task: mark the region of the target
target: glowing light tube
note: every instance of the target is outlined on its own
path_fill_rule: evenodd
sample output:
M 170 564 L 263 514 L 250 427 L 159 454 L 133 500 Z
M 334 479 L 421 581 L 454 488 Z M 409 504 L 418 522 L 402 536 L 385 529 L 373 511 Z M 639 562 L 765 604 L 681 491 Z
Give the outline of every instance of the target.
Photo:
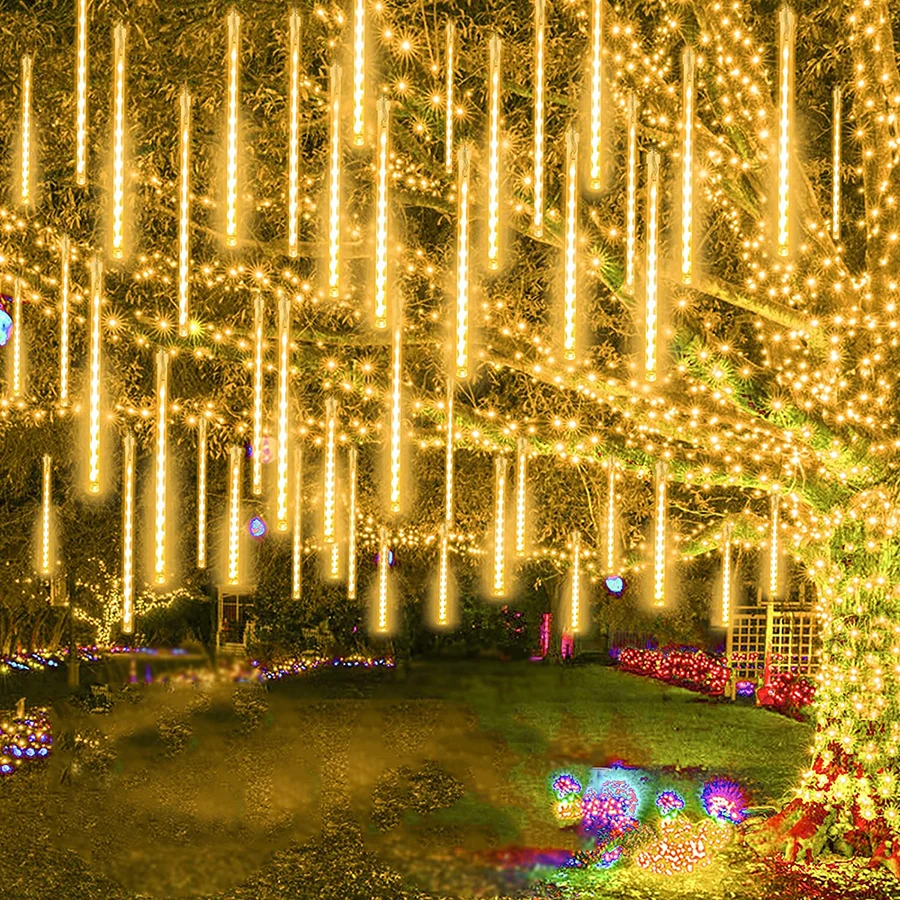
M 254 299 L 254 356 L 253 379 L 253 429 L 251 466 L 252 492 L 255 497 L 262 494 L 263 434 L 263 361 L 264 339 L 264 299 L 262 293 L 257 292 Z
M 75 181 L 80 187 L 87 184 L 87 152 L 88 106 L 87 88 L 88 74 L 88 0 L 77 0 L 76 27 L 76 146 Z
M 331 110 L 330 127 L 330 164 L 329 187 L 329 263 L 328 292 L 330 297 L 338 297 L 340 293 L 340 246 L 341 182 L 340 104 L 341 82 L 341 66 L 333 64 L 330 71 L 330 106 Z
M 833 92 L 832 141 L 833 148 L 832 171 L 832 214 L 831 231 L 834 241 L 840 240 L 841 192 L 841 155 L 842 143 L 841 139 L 842 119 L 842 92 L 840 86 L 835 86 Z
M 276 529 L 281 532 L 287 531 L 288 525 L 288 453 L 289 431 L 289 399 L 291 304 L 290 298 L 284 296 L 279 300 L 278 319 L 278 343 L 279 347 L 278 368 L 278 417 L 277 464 Z
M 303 483 L 303 457 L 302 446 L 297 445 L 294 452 L 293 514 L 292 532 L 291 587 L 291 598 L 299 601 L 302 591 L 303 533 L 302 505 Z
M 381 98 L 377 105 L 376 226 L 375 245 L 375 328 L 383 329 L 387 327 L 388 261 L 388 181 L 390 102 L 385 98 Z
M 602 170 L 601 172 L 603 83 L 602 76 L 603 23 L 602 0 L 592 0 L 591 33 L 590 104 L 590 143 L 589 182 L 592 190 L 599 190 L 602 185 Z
M 191 124 L 191 96 L 186 88 L 181 91 L 179 102 L 180 124 L 179 131 L 179 250 L 178 276 L 179 336 L 188 337 L 190 277 L 190 208 Z
M 135 439 L 133 433 L 125 433 L 123 445 L 123 549 L 122 572 L 123 620 L 123 631 L 127 634 L 133 633 L 134 621 L 134 528 L 135 506 Z
M 21 110 L 21 159 L 20 182 L 20 202 L 22 206 L 29 206 L 33 204 L 32 188 L 33 172 L 32 149 L 33 143 L 32 126 L 32 78 L 33 60 L 31 56 L 25 54 L 21 61 L 21 92 L 20 96 Z
M 667 466 L 663 460 L 656 463 L 654 549 L 653 606 L 662 608 L 666 603 L 666 557 L 668 513 L 667 482 Z
M 778 87 L 779 91 L 778 112 L 779 117 L 778 136 L 778 253 L 782 256 L 788 255 L 790 246 L 790 208 L 792 135 L 794 112 L 794 67 L 795 13 L 787 6 L 782 6 L 779 12 L 779 74 Z
M 656 381 L 658 373 L 658 325 L 659 317 L 658 300 L 659 278 L 659 194 L 660 190 L 659 155 L 655 150 L 648 153 L 647 166 L 647 221 L 646 254 L 645 315 L 645 377 L 647 381 Z
M 22 342 L 23 322 L 23 293 L 25 289 L 24 282 L 17 277 L 14 282 L 12 341 L 12 397 L 19 400 L 23 392 L 23 346 Z
M 241 473 L 242 449 L 240 445 L 232 445 L 229 450 L 229 481 L 228 526 L 227 574 L 228 584 L 234 586 L 240 584 L 240 561 L 241 513 Z
M 299 255 L 300 182 L 299 167 L 300 150 L 299 146 L 300 120 L 300 16 L 295 8 L 289 15 L 289 135 L 288 250 L 290 257 L 295 258 Z
M 616 575 L 616 520 L 617 516 L 616 497 L 616 461 L 610 457 L 608 461 L 607 510 L 607 531 L 606 535 L 607 543 L 607 575 Z
M 447 379 L 446 418 L 446 443 L 445 466 L 445 512 L 444 521 L 448 527 L 452 526 L 454 517 L 454 427 L 453 414 L 455 386 L 452 377 Z
M 378 598 L 376 631 L 381 634 L 386 634 L 388 630 L 389 598 L 389 585 L 388 581 L 389 569 L 389 558 L 390 550 L 388 540 L 388 532 L 386 526 L 380 526 L 379 533 L 378 576 Z
M 728 523 L 723 526 L 722 563 L 722 625 L 727 627 L 730 623 L 732 586 L 732 525 Z
M 354 48 L 353 57 L 354 63 L 353 86 L 353 146 L 362 146 L 364 142 L 365 73 L 365 43 L 366 21 L 365 0 L 355 0 L 354 27 Z
M 449 623 L 449 615 L 450 587 L 449 582 L 450 578 L 449 567 L 449 527 L 445 521 L 440 527 L 439 564 L 437 626 L 446 627 Z
M 578 291 L 577 278 L 578 199 L 578 133 L 570 127 L 566 135 L 566 179 L 565 183 L 566 197 L 565 225 L 564 298 L 565 307 L 564 320 L 564 355 L 567 360 L 574 360 L 577 355 L 577 295 Z
M 91 259 L 90 278 L 90 317 L 89 321 L 90 333 L 89 364 L 89 439 L 88 488 L 90 493 L 100 493 L 100 377 L 102 282 L 103 278 L 102 263 L 98 256 Z
M 499 215 L 500 193 L 500 125 L 501 105 L 500 101 L 501 85 L 501 50 L 502 42 L 498 36 L 492 35 L 490 42 L 489 85 L 488 193 L 488 270 L 496 271 L 499 267 Z
M 125 126 L 126 104 L 126 28 L 121 22 L 114 27 L 113 44 L 113 67 L 114 89 L 113 116 L 113 161 L 112 184 L 112 229 L 111 254 L 114 259 L 122 259 L 124 255 L 124 192 L 125 170 Z
M 197 457 L 197 568 L 203 570 L 207 565 L 207 497 L 208 421 L 205 415 L 200 415 L 198 430 Z
M 544 62 L 545 50 L 545 15 L 544 0 L 535 0 L 534 26 L 535 54 L 534 89 L 534 143 L 533 152 L 534 160 L 533 181 L 533 226 L 536 234 L 541 235 L 543 231 L 544 209 L 544 136 L 545 114 Z
M 330 545 L 329 554 L 329 571 L 328 576 L 331 581 L 338 581 L 340 578 L 340 546 L 337 542 Z
M 50 455 L 44 454 L 42 464 L 41 538 L 40 555 L 40 574 L 46 578 L 50 576 L 52 571 L 51 544 L 52 476 L 52 459 Z
M 779 557 L 780 553 L 779 540 L 779 523 L 780 501 L 778 493 L 773 493 L 771 497 L 770 522 L 770 535 L 769 584 L 769 599 L 776 599 L 779 592 Z
M 454 76 L 455 54 L 455 26 L 452 21 L 448 21 L 446 27 L 446 76 L 445 121 L 445 168 L 448 173 L 452 172 L 453 166 L 453 127 L 454 105 Z
M 693 176 L 694 154 L 695 82 L 695 58 L 692 48 L 685 47 L 682 57 L 682 110 L 683 114 L 682 133 L 682 168 L 681 251 L 681 279 L 683 284 L 690 284 L 692 279 L 693 261 Z
M 573 635 L 580 633 L 582 620 L 581 599 L 581 539 L 579 531 L 574 531 L 572 537 L 571 593 L 569 633 Z
M 156 355 L 156 403 L 157 407 L 156 426 L 155 491 L 155 536 L 154 579 L 156 584 L 162 585 L 167 581 L 166 560 L 167 501 L 167 454 L 168 358 L 167 350 L 159 349 Z
M 505 534 L 506 530 L 505 511 L 508 459 L 504 456 L 496 456 L 495 461 L 495 499 L 494 522 L 493 561 L 492 593 L 494 597 L 504 597 L 507 591 Z
M 227 23 L 228 32 L 227 43 L 227 127 L 226 150 L 226 247 L 236 247 L 238 234 L 237 210 L 238 200 L 239 79 L 241 46 L 241 19 L 236 10 L 232 9 L 228 14 Z
M 528 445 L 525 437 L 520 437 L 517 443 L 516 470 L 516 511 L 515 552 L 517 557 L 522 558 L 526 555 L 527 533 L 527 477 Z
M 637 103 L 634 94 L 629 94 L 626 107 L 627 119 L 627 171 L 626 194 L 626 246 L 625 289 L 633 292 L 635 280 L 637 171 Z
M 348 537 L 348 555 L 347 594 L 349 599 L 356 599 L 357 593 L 357 500 L 358 478 L 358 449 L 354 446 L 349 449 L 349 482 Z
M 70 291 L 70 242 L 68 236 L 63 235 L 60 240 L 61 271 L 60 276 L 60 380 L 59 389 L 61 406 L 67 406 L 69 398 L 69 315 Z
M 397 514 L 401 508 L 401 453 L 402 431 L 402 401 L 401 390 L 402 368 L 402 324 L 398 312 L 392 334 L 390 394 L 391 392 L 390 427 L 390 512 Z
M 458 210 L 456 304 L 456 376 L 465 379 L 469 373 L 469 252 L 470 154 L 467 146 L 461 146 L 458 155 Z
M 326 402 L 324 486 L 324 493 L 323 512 L 324 516 L 323 531 L 323 539 L 326 544 L 336 543 L 335 512 L 336 480 L 336 441 L 337 419 L 337 401 L 333 398 L 329 398 Z

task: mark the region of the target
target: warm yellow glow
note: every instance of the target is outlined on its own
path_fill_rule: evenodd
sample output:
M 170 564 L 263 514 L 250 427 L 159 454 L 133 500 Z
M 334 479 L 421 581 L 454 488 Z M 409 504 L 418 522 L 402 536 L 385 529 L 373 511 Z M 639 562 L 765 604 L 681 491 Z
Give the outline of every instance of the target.
M 449 593 L 450 589 L 449 556 L 449 526 L 445 523 L 440 526 L 439 551 L 439 570 L 437 625 L 445 628 L 449 623 Z
M 289 132 L 288 251 L 291 258 L 297 258 L 299 251 L 300 184 L 299 165 L 300 150 L 299 145 L 300 121 L 300 17 L 297 9 L 292 9 L 289 19 L 290 42 L 289 47 Z
M 348 531 L 348 555 L 347 594 L 349 599 L 356 599 L 357 593 L 357 501 L 358 479 L 358 449 L 353 445 L 349 451 L 349 486 Z
M 544 214 L 544 136 L 545 114 L 544 58 L 545 52 L 545 7 L 544 0 L 535 0 L 534 26 L 535 30 L 534 114 L 534 123 L 533 222 L 535 232 L 539 235 L 543 234 Z
M 390 509 L 392 513 L 399 513 L 401 506 L 401 458 L 402 424 L 401 384 L 402 374 L 402 328 L 401 317 L 398 311 L 392 333 L 391 357 L 390 440 Z
M 375 271 L 375 326 L 380 329 L 387 328 L 388 280 L 388 174 L 389 152 L 390 104 L 386 98 L 381 98 L 377 105 L 377 154 L 376 177 L 377 181 L 376 200 Z
M 658 327 L 659 311 L 658 307 L 659 271 L 659 194 L 660 190 L 659 155 L 656 151 L 650 151 L 647 160 L 647 212 L 645 308 L 645 378 L 649 381 L 656 381 L 658 373 Z
M 682 245 L 681 252 L 681 279 L 683 284 L 690 284 L 692 279 L 693 261 L 693 189 L 695 90 L 695 60 L 693 50 L 687 46 L 682 55 L 682 193 L 681 228 Z
M 505 456 L 496 456 L 495 461 L 495 498 L 494 521 L 493 562 L 492 592 L 495 597 L 504 597 L 507 591 L 506 576 L 506 547 L 505 543 L 506 523 L 505 519 L 506 491 L 508 461 Z
M 42 472 L 41 531 L 40 574 L 45 578 L 50 576 L 52 571 L 51 542 L 52 478 L 52 457 L 46 453 L 43 457 Z
M 254 298 L 254 355 L 253 378 L 253 425 L 251 470 L 252 492 L 255 497 L 262 494 L 263 438 L 263 366 L 264 344 L 264 299 L 261 292 L 257 292 Z
M 237 246 L 238 228 L 237 216 L 238 194 L 238 158 L 239 78 L 241 47 L 241 19 L 236 10 L 232 9 L 229 13 L 227 21 L 228 32 L 227 53 L 227 126 L 226 153 L 226 246 L 233 247 Z
M 590 103 L 590 186 L 592 190 L 599 190 L 602 185 L 602 155 L 602 114 L 603 92 L 602 65 L 603 33 L 603 0 L 592 0 L 591 34 Z
M 338 543 L 330 544 L 329 553 L 329 569 L 328 576 L 331 580 L 336 581 L 340 579 L 340 546 Z
M 571 594 L 570 613 L 570 619 L 568 632 L 573 635 L 578 634 L 581 629 L 581 539 L 579 531 L 575 531 L 572 536 Z
M 23 293 L 25 289 L 25 285 L 23 281 L 17 278 L 14 282 L 14 292 L 12 317 L 13 321 L 12 328 L 12 378 L 11 391 L 13 398 L 20 398 L 23 392 L 23 346 L 22 342 L 23 322 Z
M 379 530 L 378 599 L 376 630 L 382 634 L 386 634 L 388 629 L 389 599 L 388 581 L 389 569 L 389 556 L 390 550 L 388 540 L 388 532 L 386 526 L 381 526 Z
M 167 418 L 168 396 L 168 356 L 166 350 L 160 348 L 156 355 L 156 403 L 157 407 L 156 426 L 155 487 L 155 538 L 154 579 L 156 584 L 164 584 L 166 579 L 167 483 Z
M 197 459 L 197 568 L 203 570 L 207 565 L 207 438 L 208 422 L 205 415 L 200 416 L 198 430 Z
M 527 480 L 528 445 L 526 440 L 520 437 L 517 443 L 516 472 L 516 517 L 515 548 L 516 556 L 520 558 L 524 557 L 526 553 Z
M 778 253 L 782 256 L 788 255 L 790 243 L 790 208 L 792 136 L 794 109 L 794 59 L 795 15 L 789 7 L 783 6 L 779 11 L 779 83 L 778 173 Z
M 668 512 L 667 487 L 667 467 L 664 461 L 659 461 L 656 466 L 655 503 L 653 602 L 655 607 L 663 607 L 666 603 L 666 559 Z
M 365 75 L 365 44 L 366 22 L 365 0 L 355 0 L 353 57 L 354 63 L 353 88 L 353 145 L 362 146 L 364 142 Z
M 302 499 L 303 489 L 303 457 L 302 446 L 297 445 L 294 452 L 293 512 L 291 577 L 291 599 L 300 600 L 302 589 L 303 539 Z
M 103 271 L 101 261 L 97 256 L 91 259 L 90 280 L 90 318 L 89 379 L 89 440 L 88 485 L 90 493 L 99 493 L 100 487 L 100 387 L 101 315 Z
M 456 377 L 467 378 L 469 371 L 469 223 L 470 159 L 468 146 L 462 146 L 459 151 L 458 194 L 457 274 L 456 293 L 457 298 L 456 319 Z
M 115 259 L 122 259 L 124 255 L 124 201 L 125 179 L 125 127 L 126 105 L 126 27 L 119 22 L 114 28 L 113 57 L 112 63 L 114 83 L 113 124 L 112 218 L 111 256 Z
M 607 504 L 607 575 L 616 575 L 616 520 L 617 516 L 616 497 L 616 462 L 610 457 L 607 462 L 608 467 Z
M 180 124 L 179 133 L 179 251 L 178 274 L 179 332 L 180 337 L 187 337 L 189 329 L 190 259 L 190 184 L 191 146 L 191 96 L 186 88 L 181 91 L 179 102 Z
M 780 554 L 779 541 L 779 527 L 780 499 L 777 492 L 771 495 L 769 554 L 769 599 L 777 599 L 779 592 L 779 558 Z
M 723 526 L 722 565 L 722 625 L 726 627 L 730 624 L 732 586 L 732 528 L 730 523 Z
M 33 203 L 32 188 L 33 170 L 32 151 L 33 139 L 32 128 L 32 75 L 33 61 L 31 56 L 25 54 L 21 61 L 21 159 L 20 182 L 20 204 L 27 207 Z
M 840 238 L 841 192 L 841 165 L 842 93 L 841 86 L 834 86 L 833 93 L 832 144 L 833 148 L 832 159 L 832 216 L 831 229 L 832 237 L 837 242 Z
M 634 94 L 629 94 L 626 107 L 627 119 L 627 171 L 626 194 L 626 246 L 625 289 L 633 292 L 635 280 L 636 226 L 637 184 L 637 102 Z
M 565 312 L 564 317 L 564 355 L 567 360 L 575 360 L 578 350 L 577 327 L 577 301 L 578 297 L 577 270 L 578 210 L 578 150 L 579 134 L 571 127 L 566 133 L 565 226 L 564 295 Z
M 452 21 L 448 21 L 446 27 L 446 86 L 445 109 L 445 167 L 447 172 L 451 174 L 453 167 L 453 142 L 454 90 L 455 40 L 455 26 Z
M 289 393 L 291 314 L 291 299 L 283 296 L 279 301 L 278 314 L 278 413 L 277 460 L 276 530 L 284 533 L 288 528 L 288 454 L 289 432 Z
M 490 54 L 488 96 L 489 100 L 488 184 L 488 269 L 496 271 L 499 267 L 499 217 L 500 195 L 500 127 L 501 105 L 500 99 L 501 89 L 501 39 L 494 34 L 490 40 Z
M 135 502 L 135 439 L 133 434 L 129 432 L 124 435 L 123 452 L 123 545 L 122 585 L 123 607 L 123 631 L 127 634 L 132 634 L 134 625 L 134 524 Z
M 453 495 L 454 483 L 454 429 L 453 412 L 455 387 L 453 378 L 449 377 L 447 381 L 446 395 L 446 429 L 445 468 L 445 511 L 444 520 L 447 527 L 452 526 L 454 515 L 454 499 Z
M 326 402 L 326 419 L 324 481 L 324 495 L 323 510 L 324 516 L 323 537 L 325 544 L 333 544 L 336 540 L 335 509 L 336 485 L 336 441 L 337 419 L 337 401 L 333 398 L 328 398 Z
M 338 297 L 340 292 L 340 260 L 341 170 L 340 115 L 341 67 L 335 63 L 330 70 L 330 107 L 331 111 L 330 122 L 330 164 L 329 187 L 329 265 L 328 288 L 329 296 Z
M 228 528 L 227 581 L 232 586 L 240 584 L 240 549 L 241 527 L 241 475 L 242 447 L 238 445 L 231 445 L 229 452 L 229 483 Z
M 87 150 L 88 104 L 87 91 L 88 69 L 88 0 L 77 0 L 76 45 L 76 154 L 75 177 L 76 184 L 83 186 L 87 181 Z
M 60 404 L 64 406 L 68 405 L 69 395 L 69 314 L 70 292 L 70 242 L 68 236 L 64 235 L 60 239 L 61 272 L 60 277 Z

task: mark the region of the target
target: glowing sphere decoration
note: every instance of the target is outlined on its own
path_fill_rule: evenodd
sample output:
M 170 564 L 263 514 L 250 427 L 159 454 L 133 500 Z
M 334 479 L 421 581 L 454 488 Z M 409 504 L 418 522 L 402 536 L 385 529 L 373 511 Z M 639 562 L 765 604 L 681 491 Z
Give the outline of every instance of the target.
M 260 540 L 265 537 L 268 529 L 264 520 L 258 516 L 253 516 L 248 523 L 248 530 L 251 536 L 255 539 Z
M 624 592 L 625 586 L 625 582 L 621 575 L 608 575 L 605 580 L 605 586 L 610 595 L 619 596 Z
M 6 304 L 13 301 L 4 295 L 0 300 L 0 347 L 4 346 L 8 343 L 13 327 L 13 321 L 6 308 Z
M 563 773 L 553 780 L 553 789 L 560 800 L 569 795 L 578 793 L 582 790 L 582 786 L 575 777 L 567 773 Z
M 723 822 L 729 822 L 733 824 L 740 824 L 746 816 L 746 808 L 748 804 L 748 799 L 745 791 L 738 783 L 726 778 L 716 778 L 705 783 L 702 789 L 700 797 L 703 808 L 710 817 Z
M 656 805 L 660 815 L 664 816 L 673 815 L 685 808 L 685 800 L 674 790 L 667 790 L 660 793 L 656 799 Z

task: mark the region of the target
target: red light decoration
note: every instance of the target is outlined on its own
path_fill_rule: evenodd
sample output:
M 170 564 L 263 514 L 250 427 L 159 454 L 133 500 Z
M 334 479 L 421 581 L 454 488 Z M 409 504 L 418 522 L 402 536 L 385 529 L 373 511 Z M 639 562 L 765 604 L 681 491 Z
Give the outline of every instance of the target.
M 623 671 L 651 677 L 681 687 L 715 696 L 723 695 L 731 673 L 730 668 L 714 657 L 695 649 L 649 650 L 634 648 L 623 648 L 619 656 L 619 666 Z

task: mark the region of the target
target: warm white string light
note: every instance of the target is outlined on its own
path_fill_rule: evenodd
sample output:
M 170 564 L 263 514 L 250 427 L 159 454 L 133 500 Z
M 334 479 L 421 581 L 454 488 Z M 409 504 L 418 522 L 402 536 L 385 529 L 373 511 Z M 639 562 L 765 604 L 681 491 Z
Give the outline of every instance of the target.
M 390 103 L 384 96 L 378 101 L 377 108 L 376 222 L 375 238 L 375 326 L 380 329 L 387 328 L 388 281 L 388 190 Z
M 358 483 L 358 449 L 352 445 L 349 450 L 349 493 L 348 516 L 348 530 L 347 534 L 348 548 L 347 594 L 349 599 L 357 599 L 357 501 Z
M 581 630 L 582 619 L 581 600 L 581 539 L 580 532 L 576 531 L 572 535 L 572 548 L 570 617 L 568 633 L 572 635 L 578 634 Z
M 607 478 L 607 531 L 606 535 L 607 551 L 607 575 L 616 575 L 616 520 L 617 516 L 616 495 L 616 476 L 617 465 L 615 460 L 610 457 L 607 462 L 608 467 Z
M 626 222 L 626 246 L 625 289 L 633 292 L 635 281 L 637 182 L 637 102 L 634 94 L 629 94 L 626 102 L 627 134 Z
M 299 601 L 302 591 L 303 533 L 302 503 L 303 487 L 303 455 L 302 446 L 296 445 L 294 452 L 293 514 L 292 531 L 291 590 L 291 598 Z
M 539 236 L 543 233 L 544 213 L 544 148 L 545 102 L 544 68 L 545 46 L 545 0 L 535 0 L 534 23 L 535 59 L 534 82 L 534 133 L 533 160 L 534 164 L 533 177 L 533 224 L 535 232 Z
M 681 280 L 683 284 L 691 284 L 693 270 L 693 190 L 695 91 L 695 62 L 694 51 L 687 46 L 682 53 L 682 198 L 681 221 Z
M 444 520 L 447 527 L 452 526 L 454 515 L 454 404 L 455 382 L 451 376 L 447 379 L 446 392 L 446 417 L 445 480 L 445 507 Z
M 239 80 L 241 48 L 241 20 L 237 11 L 233 9 L 228 13 L 227 24 L 228 33 L 227 42 L 227 129 L 226 154 L 226 247 L 236 247 L 238 235 L 238 166 L 239 118 Z
M 505 456 L 496 456 L 495 461 L 495 499 L 494 522 L 493 561 L 492 594 L 496 597 L 504 597 L 507 591 L 506 564 L 506 547 L 505 543 L 506 523 L 505 518 L 506 508 L 506 490 L 508 461 Z
M 123 631 L 127 634 L 133 633 L 134 623 L 134 525 L 135 509 L 136 455 L 134 435 L 129 432 L 124 435 L 123 446 L 123 534 L 122 587 L 123 609 Z
M 831 228 L 832 238 L 836 241 L 840 240 L 841 194 L 842 105 L 842 88 L 838 85 L 833 88 L 832 119 L 832 217 Z
M 397 514 L 401 508 L 401 454 L 402 432 L 402 319 L 398 304 L 392 331 L 391 354 L 390 398 L 390 512 Z
M 301 25 L 299 11 L 292 9 L 289 19 L 289 166 L 288 211 L 288 252 L 293 259 L 299 255 L 300 184 L 299 166 L 300 150 L 300 51 Z
M 382 525 L 379 530 L 378 584 L 378 598 L 376 631 L 381 634 L 386 634 L 388 630 L 389 598 L 389 582 L 390 550 L 388 540 L 388 529 Z
M 335 523 L 336 509 L 336 441 L 337 419 L 337 401 L 333 398 L 328 398 L 326 402 L 326 419 L 324 479 L 323 524 L 323 539 L 326 544 L 336 543 L 336 527 Z
M 446 25 L 446 87 L 445 110 L 445 167 L 447 172 L 451 173 L 453 169 L 453 129 L 454 107 L 454 76 L 455 54 L 455 24 L 449 20 Z
M 488 87 L 489 107 L 488 172 L 488 269 L 495 272 L 499 267 L 499 223 L 500 201 L 500 143 L 501 89 L 501 40 L 497 35 L 493 35 L 490 40 L 489 83 Z
M 365 55 L 366 15 L 365 0 L 356 0 L 355 4 L 354 25 L 354 53 L 353 96 L 354 100 L 353 111 L 353 145 L 362 146 L 364 142 L 365 110 L 365 69 L 366 59 Z
M 24 55 L 21 61 L 21 92 L 20 96 L 21 110 L 21 159 L 20 182 L 20 202 L 22 206 L 31 206 L 33 202 L 32 188 L 33 176 L 33 161 L 32 84 L 33 58 L 29 55 Z
M 61 260 L 60 283 L 60 404 L 64 406 L 68 405 L 69 397 L 69 323 L 71 246 L 68 236 L 64 235 L 60 239 L 60 254 Z
M 603 93 L 602 64 L 603 36 L 603 0 L 592 0 L 591 35 L 590 100 L 590 173 L 589 182 L 592 190 L 599 190 L 602 185 L 602 115 Z
M 567 360 L 575 360 L 578 350 L 577 307 L 578 291 L 577 264 L 578 216 L 578 152 L 579 134 L 572 128 L 568 128 L 566 135 L 566 173 L 565 184 L 566 198 L 565 221 L 564 298 L 565 309 L 564 318 L 564 355 Z
M 516 469 L 516 483 L 515 548 L 516 556 L 520 558 L 526 556 L 527 544 L 527 476 L 528 454 L 528 441 L 523 437 L 519 437 L 517 444 Z
M 40 575 L 47 579 L 52 573 L 52 552 L 51 529 L 52 501 L 52 457 L 48 454 L 44 454 L 42 462 L 41 526 Z
M 650 151 L 647 158 L 647 211 L 645 306 L 645 377 L 647 381 L 654 381 L 658 378 L 659 283 L 659 227 L 660 157 L 656 151 Z
M 207 497 L 208 421 L 206 415 L 201 415 L 198 424 L 197 461 L 197 568 L 203 570 L 207 565 Z
M 83 186 L 87 184 L 87 142 L 88 120 L 88 93 L 87 89 L 88 73 L 88 0 L 77 0 L 76 29 L 76 145 L 75 178 L 76 184 Z
M 653 605 L 657 607 L 664 607 L 666 603 L 666 560 L 668 513 L 667 482 L 667 464 L 663 461 L 658 461 L 655 470 L 655 508 L 654 553 Z
M 112 223 L 111 254 L 114 259 L 122 259 L 124 255 L 124 203 L 125 181 L 125 128 L 126 106 L 126 42 L 127 34 L 125 26 L 120 22 L 114 27 L 113 44 L 113 67 L 114 89 L 113 118 L 113 162 L 112 185 Z
M 770 502 L 769 579 L 769 597 L 774 600 L 779 596 L 779 558 L 780 554 L 779 539 L 779 529 L 780 499 L 777 491 L 771 495 Z
M 156 403 L 157 407 L 156 424 L 155 489 L 155 535 L 154 580 L 156 584 L 165 584 L 167 577 L 166 543 L 167 537 L 167 419 L 168 397 L 168 355 L 166 349 L 158 349 L 156 356 Z
M 788 6 L 783 6 L 779 11 L 779 77 L 778 81 L 779 97 L 778 107 L 779 113 L 778 140 L 778 253 L 782 256 L 788 255 L 790 247 L 790 204 L 792 137 L 794 110 L 794 62 L 795 14 Z
M 458 197 L 456 307 L 456 377 L 465 379 L 469 373 L 469 254 L 470 154 L 467 146 L 461 146 L 458 155 Z
M 101 382 L 100 378 L 101 330 L 101 318 L 103 269 L 99 256 L 91 259 L 90 274 L 90 337 L 89 360 L 89 440 L 88 487 L 90 493 L 100 493 L 100 398 Z
M 190 273 L 190 229 L 191 225 L 190 206 L 190 198 L 191 182 L 190 178 L 191 156 L 191 95 L 185 87 L 179 96 L 179 229 L 178 297 L 179 307 L 179 335 L 187 338 L 189 327 Z
M 731 523 L 726 523 L 723 527 L 722 564 L 722 626 L 729 627 L 731 615 L 732 591 L 732 528 Z
M 263 367 L 264 345 L 264 299 L 261 292 L 256 292 L 254 299 L 254 355 L 253 378 L 253 427 L 251 469 L 252 492 L 255 497 L 262 494 L 263 434 Z
M 23 295 L 26 286 L 22 279 L 16 278 L 14 282 L 13 292 L 12 355 L 12 382 L 11 389 L 12 397 L 17 399 L 21 397 L 23 390 Z
M 241 567 L 240 541 L 241 535 L 241 481 L 242 447 L 238 445 L 232 445 L 229 450 L 228 550 L 227 563 L 227 581 L 230 586 L 240 585 Z
M 330 138 L 329 211 L 329 258 L 328 291 L 330 297 L 338 297 L 340 292 L 340 237 L 341 215 L 341 169 L 340 114 L 341 66 L 333 63 L 330 70 Z
M 291 310 L 291 301 L 289 297 L 283 297 L 279 299 L 278 314 L 278 410 L 277 461 L 276 530 L 280 532 L 286 532 L 288 528 L 288 508 L 289 404 Z

